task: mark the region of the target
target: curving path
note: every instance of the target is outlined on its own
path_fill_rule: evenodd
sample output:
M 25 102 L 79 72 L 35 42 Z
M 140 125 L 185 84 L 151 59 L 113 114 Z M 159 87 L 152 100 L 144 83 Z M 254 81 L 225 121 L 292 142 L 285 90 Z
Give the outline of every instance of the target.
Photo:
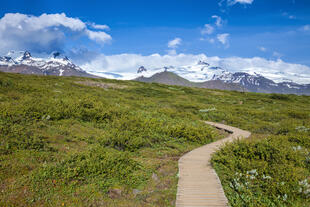
M 228 206 L 228 201 L 225 195 L 220 181 L 215 171 L 212 167 L 210 163 L 211 155 L 220 148 L 220 146 L 226 142 L 230 142 L 238 138 L 248 138 L 251 134 L 250 132 L 246 131 L 233 127 L 222 124 L 210 122 L 204 122 L 217 128 L 223 129 L 231 134 L 225 138 L 198 148 L 191 151 L 186 154 L 179 159 L 179 178 L 177 192 L 176 203 L 176 207 L 191 207 L 202 206 L 206 207 L 221 206 Z

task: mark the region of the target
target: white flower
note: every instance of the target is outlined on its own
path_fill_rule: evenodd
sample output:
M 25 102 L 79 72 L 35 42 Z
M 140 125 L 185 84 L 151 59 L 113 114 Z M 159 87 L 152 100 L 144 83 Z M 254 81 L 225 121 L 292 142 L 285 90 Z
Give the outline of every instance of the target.
M 263 179 L 271 179 L 271 176 L 266 175 L 268 176 L 263 175 Z
M 247 174 L 249 174 L 257 176 L 258 174 L 256 169 L 254 169 L 250 171 L 247 171 Z
M 294 151 L 301 150 L 303 148 L 301 146 L 297 146 L 297 147 L 294 146 L 292 147 Z
M 310 128 L 308 128 L 304 126 L 299 126 L 295 128 L 296 130 L 302 132 L 306 132 L 310 130 Z
M 213 108 L 205 109 L 200 109 L 199 112 L 204 112 L 215 111 L 216 109 L 214 106 Z

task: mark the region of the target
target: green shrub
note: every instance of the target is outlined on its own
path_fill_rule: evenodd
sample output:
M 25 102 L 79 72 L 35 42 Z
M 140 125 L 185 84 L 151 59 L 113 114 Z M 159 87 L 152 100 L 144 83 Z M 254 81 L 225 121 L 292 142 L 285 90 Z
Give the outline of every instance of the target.
M 286 136 L 275 136 L 263 139 L 256 139 L 252 141 L 238 141 L 232 144 L 227 145 L 213 156 L 212 163 L 221 178 L 227 196 L 232 206 L 308 206 L 310 203 L 310 185 L 308 185 L 310 172 L 308 161 L 309 157 L 308 147 L 309 137 L 300 137 L 296 139 Z
M 163 114 L 154 112 L 144 112 L 141 111 L 137 112 L 130 112 L 121 116 L 117 119 L 113 119 L 106 127 L 107 133 L 98 140 L 104 146 L 110 146 L 116 148 L 114 149 L 123 150 L 136 151 L 143 147 L 148 147 L 155 146 L 159 143 L 165 144 L 163 143 L 172 141 L 180 143 L 190 142 L 202 144 L 210 142 L 214 140 L 216 136 L 205 124 L 199 121 L 193 122 L 187 119 L 172 118 Z
M 81 154 L 73 155 L 61 162 L 54 165 L 47 165 L 37 170 L 32 176 L 33 184 L 35 188 L 41 185 L 45 186 L 48 180 L 57 180 L 57 182 L 62 182 L 68 185 L 85 184 L 96 181 L 95 182 L 102 191 L 107 192 L 111 186 L 125 185 L 131 188 L 134 188 L 143 182 L 147 177 L 142 166 L 136 161 L 130 158 L 130 154 L 118 152 L 114 150 L 105 149 L 100 147 Z
M 309 97 L 305 96 L 248 93 L 181 87 L 125 81 L 98 79 L 90 81 L 127 85 L 123 89 L 90 87 L 76 83 L 91 80 L 83 77 L 61 77 L 9 74 L 0 72 L 0 173 L 1 181 L 0 206 L 62 206 L 101 206 L 170 206 L 174 203 L 177 179 L 177 163 L 178 157 L 194 148 L 220 138 L 219 134 L 200 120 L 220 122 L 251 131 L 264 139 L 254 139 L 247 142 L 239 142 L 227 146 L 215 156 L 213 162 L 223 183 L 232 206 L 309 206 L 309 200 L 307 196 L 310 161 L 309 153 L 310 121 Z M 106 192 L 112 188 L 123 189 L 122 198 L 113 200 L 108 198 Z M 153 171 L 161 181 L 157 184 L 151 177 Z M 133 196 L 132 189 L 141 190 L 141 195 Z M 256 179 L 249 179 L 254 172 Z
M 290 100 L 290 97 L 288 95 L 278 94 L 271 94 L 270 97 L 272 99 L 278 100 L 282 100 L 286 101 Z
M 0 124 L 0 136 L 1 140 L 0 151 L 0 155 L 2 154 L 6 154 L 11 153 L 18 150 L 25 150 L 46 151 L 53 151 L 56 150 L 49 146 L 49 144 L 45 136 L 35 134 L 27 127 L 15 124 L 15 125 L 4 124 Z M 5 139 L 1 137 L 1 136 L 5 137 Z

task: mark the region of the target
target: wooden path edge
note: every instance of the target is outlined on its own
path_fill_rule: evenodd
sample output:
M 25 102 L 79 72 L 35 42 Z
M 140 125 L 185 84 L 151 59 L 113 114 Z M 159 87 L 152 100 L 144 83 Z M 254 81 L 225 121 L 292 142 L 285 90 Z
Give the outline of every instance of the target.
M 230 133 L 228 137 L 192 150 L 181 157 L 178 162 L 179 168 L 178 176 L 179 176 L 176 199 L 176 207 L 194 207 L 198 206 L 211 207 L 228 207 L 228 201 L 223 190 L 220 180 L 215 171 L 212 167 L 210 162 L 212 154 L 218 150 L 224 143 L 231 142 L 236 139 L 248 138 L 251 134 L 250 132 L 237 128 L 223 124 L 205 121 L 205 123 L 212 126 L 226 131 Z

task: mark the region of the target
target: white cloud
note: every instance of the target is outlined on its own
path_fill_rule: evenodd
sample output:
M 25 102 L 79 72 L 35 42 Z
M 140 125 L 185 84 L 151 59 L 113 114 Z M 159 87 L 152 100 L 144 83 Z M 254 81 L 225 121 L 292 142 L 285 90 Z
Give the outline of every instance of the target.
M 283 12 L 282 15 L 282 16 L 286 17 L 290 19 L 295 19 L 298 18 L 294 15 L 291 15 L 287 12 Z
M 89 23 L 90 27 L 95 28 L 93 29 L 106 30 L 110 30 L 110 27 L 107 25 L 102 25 L 93 23 Z
M 101 54 L 94 59 L 89 62 L 81 66 L 88 71 L 96 70 L 94 71 L 100 71 L 102 70 L 107 72 L 126 73 L 136 73 L 138 67 L 142 65 L 150 69 L 158 68 L 172 65 L 179 66 L 196 63 L 201 59 L 207 58 L 204 54 L 198 55 L 185 54 L 169 55 L 165 55 L 153 54 L 148 56 L 144 56 L 137 54 L 121 54 L 108 56 Z
M 241 4 L 252 4 L 254 0 L 227 0 L 228 5 L 233 5 L 238 3 Z
M 306 31 L 310 31 L 310 25 L 306 25 L 302 27 L 302 30 Z
M 279 59 L 280 58 L 283 56 L 282 54 L 276 51 L 275 50 L 272 54 L 273 56 Z
M 204 35 L 211 35 L 214 33 L 215 33 L 216 28 L 221 27 L 223 26 L 224 22 L 221 17 L 216 15 L 212 15 L 211 18 L 216 20 L 215 21 L 214 26 L 210 25 L 212 24 L 205 24 L 203 29 L 201 30 L 201 34 Z M 229 34 L 225 33 L 226 34 L 215 34 L 218 41 L 219 41 L 227 47 L 228 47 L 228 38 Z M 199 39 L 203 41 L 208 41 L 209 43 L 214 44 L 215 42 L 215 37 L 209 37 L 201 38 Z
M 211 42 L 211 44 L 215 43 L 215 40 L 213 38 L 209 38 L 208 40 L 210 44 Z
M 214 27 L 209 24 L 205 24 L 203 29 L 201 30 L 201 34 L 208 34 L 209 35 L 213 33 L 214 31 Z
M 221 27 L 223 25 L 223 21 L 221 17 L 216 15 L 213 15 L 212 18 L 216 19 L 216 22 L 215 23 L 217 27 Z
M 267 48 L 261 46 L 257 48 L 259 49 L 259 50 L 263 52 L 266 52 L 267 50 Z
M 207 41 L 212 44 L 216 43 L 215 42 L 215 39 L 213 38 L 200 38 L 201 41 Z
M 168 53 L 168 55 L 173 55 L 171 56 L 177 55 L 177 51 L 175 49 L 172 49 L 167 51 Z
M 181 38 L 176 38 L 168 42 L 168 47 L 171 48 L 176 48 L 181 44 L 182 40 Z
M 218 4 L 221 8 L 220 9 L 221 12 L 226 12 L 228 8 L 225 8 L 225 4 L 226 2 L 226 7 L 235 6 L 233 5 L 240 4 L 246 6 L 246 5 L 250 5 L 255 1 L 253 0 L 220 0 Z
M 237 57 L 223 58 L 216 56 L 212 57 L 208 57 L 204 54 L 200 54 L 196 55 L 190 54 L 163 55 L 155 54 L 147 56 L 143 56 L 138 54 L 123 54 L 107 56 L 102 54 L 81 66 L 83 68 L 95 74 L 112 73 L 119 75 L 118 79 L 131 79 L 136 78 L 139 74 L 136 73 L 138 68 L 142 65 L 150 71 L 156 71 L 156 69 L 166 66 L 183 66 L 196 64 L 200 60 L 205 60 L 213 66 L 219 66 L 231 72 L 247 72 L 252 74 L 255 72 L 263 75 L 277 82 L 283 81 L 285 79 L 291 79 L 296 82 L 301 83 L 310 83 L 310 67 L 304 65 L 288 63 L 285 62 L 280 59 L 274 60 L 268 60 L 260 57 L 246 58 Z
M 228 46 L 229 44 L 228 39 L 230 34 L 226 33 L 222 33 L 224 34 L 218 34 L 217 37 L 218 41 L 222 43 L 224 45 Z
M 277 82 L 281 82 L 285 79 L 290 79 L 296 82 L 301 83 L 310 83 L 310 69 L 308 66 L 297 64 L 287 63 L 279 59 L 275 60 L 277 61 L 272 60 L 268 60 L 260 57 L 248 58 L 232 57 L 230 58 L 224 58 L 219 61 L 222 67 L 234 72 L 240 71 L 247 72 L 252 74 L 255 72 L 264 76 Z
M 89 38 L 90 39 L 96 41 L 98 43 L 104 44 L 105 43 L 110 40 L 111 40 L 111 36 L 106 33 L 102 31 L 92 31 L 87 29 L 86 32 L 86 33 Z
M 28 15 L 17 13 L 6 13 L 0 20 L 0 39 L 1 45 L 0 52 L 6 52 L 10 50 L 30 50 L 34 52 L 50 52 L 54 50 L 61 50 L 64 48 L 66 36 L 70 36 L 71 42 L 75 37 L 86 36 L 90 39 L 102 44 L 107 42 L 112 39 L 110 35 L 102 31 L 92 31 L 87 28 L 87 24 L 77 18 L 67 17 L 64 13 L 56 14 L 43 14 L 39 16 Z M 103 24 L 98 26 L 102 28 Z M 95 27 L 99 25 L 94 25 Z

